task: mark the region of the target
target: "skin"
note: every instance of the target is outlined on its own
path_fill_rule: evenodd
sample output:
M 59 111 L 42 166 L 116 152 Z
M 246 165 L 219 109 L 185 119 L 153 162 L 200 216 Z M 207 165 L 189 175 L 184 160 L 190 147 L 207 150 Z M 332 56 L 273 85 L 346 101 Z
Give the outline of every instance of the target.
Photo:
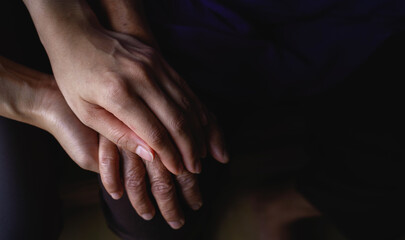
M 103 119 L 108 127 L 100 126 L 113 139 L 111 141 L 81 123 L 85 122 L 88 127 L 93 125 L 77 117 L 65 100 L 66 96 L 62 95 L 58 88 L 65 83 L 56 84 L 53 77 L 29 69 L 2 58 L 2 86 L 6 97 L 8 93 L 15 98 L 2 99 L 2 115 L 20 121 L 45 129 L 54 135 L 74 161 L 84 169 L 100 173 L 103 182 L 111 196 L 116 199 L 120 198 L 125 188 L 136 211 L 147 220 L 153 218 L 155 211 L 146 192 L 145 176 L 147 172 L 152 188 L 152 192 L 164 217 L 172 228 L 179 229 L 184 223 L 184 218 L 178 203 L 173 181 L 177 181 L 183 196 L 192 209 L 197 210 L 202 204 L 196 177 L 188 171 L 182 171 L 181 166 L 174 179 L 169 172 L 170 164 L 160 159 L 159 151 L 154 162 L 146 161 L 150 155 L 154 155 L 154 150 L 123 122 L 116 119 L 114 114 L 85 100 L 90 107 L 85 114 L 97 120 Z M 115 82 L 124 81 L 105 69 L 101 70 L 97 66 L 114 64 L 114 56 L 106 54 L 106 50 L 118 51 L 127 57 L 131 56 L 131 61 L 125 59 L 118 63 L 126 67 L 140 59 L 143 65 L 151 54 L 155 62 L 146 62 L 153 65 L 154 70 L 159 69 L 172 77 L 172 82 L 162 77 L 167 92 L 172 96 L 178 107 L 183 106 L 183 116 L 194 128 L 203 127 L 189 135 L 201 137 L 186 140 L 197 146 L 200 156 L 205 156 L 206 145 L 210 152 L 218 161 L 225 163 L 229 160 L 224 147 L 222 135 L 212 116 L 198 100 L 185 83 L 157 53 L 148 31 L 140 31 L 128 32 L 139 28 L 134 25 L 123 24 L 131 28 L 122 29 L 125 35 L 108 31 L 100 27 L 91 12 L 86 14 L 89 26 L 83 23 L 84 19 L 72 17 L 79 11 L 89 11 L 87 7 L 79 8 L 83 3 L 74 6 L 69 3 L 57 2 L 61 5 L 50 3 L 33 7 L 26 2 L 32 15 L 44 14 L 43 20 L 53 16 L 52 21 L 64 27 L 54 29 L 50 25 L 51 41 L 48 52 L 68 58 L 69 50 L 62 47 L 56 51 L 50 50 L 56 42 L 73 42 L 88 41 L 98 47 L 90 60 L 107 59 L 106 61 L 89 66 L 83 58 L 93 53 L 84 49 L 91 46 L 85 44 L 77 52 L 82 51 L 80 63 L 67 62 L 74 66 L 70 71 L 61 71 L 63 75 L 70 76 L 72 91 L 94 86 L 84 81 L 82 85 L 75 85 L 74 79 L 81 78 L 74 68 L 87 67 L 91 69 L 88 77 L 105 70 L 112 79 L 107 79 L 107 85 L 101 86 L 107 88 L 114 84 L 113 91 L 98 92 L 93 89 L 93 96 L 103 94 L 117 103 L 131 101 L 127 98 L 113 98 L 120 95 L 128 89 L 117 91 Z M 198 160 L 191 171 L 196 172 L 202 171 Z M 111 17 L 113 27 L 119 28 L 121 22 Z M 139 154 L 137 147 L 142 146 L 148 153 Z M 84 38 L 71 38 L 71 35 L 87 34 Z M 105 38 L 113 41 L 113 48 L 104 42 Z M 20 91 L 19 85 L 27 85 L 33 87 Z M 127 131 L 123 137 L 114 138 L 115 134 L 119 134 L 123 131 Z M 121 183 L 120 166 L 124 171 L 123 176 L 124 184 Z M 186 131 L 188 125 L 182 124 L 179 129 Z M 123 167 L 118 164 L 120 154 L 123 161 Z M 112 107 L 122 110 L 123 106 L 113 105 Z M 40 12 L 48 7 L 54 11 Z M 195 113 L 184 109 L 199 109 Z M 42 41 L 46 37 L 39 30 Z M 135 20 L 133 24 L 141 24 Z M 56 17 L 55 12 L 61 13 Z M 145 120 L 150 124 L 150 119 Z M 62 61 L 62 65 L 67 63 Z
M 149 162 L 144 161 L 147 175 L 151 184 L 152 192 L 162 214 L 171 227 L 175 229 L 180 228 L 184 223 L 184 217 L 177 199 L 174 182 L 176 181 L 181 190 L 182 196 L 193 210 L 198 210 L 202 205 L 202 199 L 199 191 L 197 177 L 188 171 L 185 171 L 173 179 L 169 171 L 163 165 L 160 160 Z M 115 0 L 101 0 L 103 6 L 109 20 L 112 30 L 125 34 L 130 35 L 157 49 L 156 42 L 151 33 L 142 13 L 142 6 L 141 1 Z M 124 180 L 126 190 L 129 198 L 132 204 L 138 213 L 146 219 L 154 214 L 154 210 L 147 193 L 144 181 L 145 170 L 141 159 L 137 156 L 125 150 L 121 150 L 124 162 L 124 169 L 131 169 L 129 174 L 124 174 L 128 177 Z M 204 133 L 207 139 L 211 140 L 211 146 L 208 142 L 209 149 L 211 154 L 215 155 L 215 145 L 221 145 L 223 140 L 222 135 L 212 115 L 208 113 L 208 118 Z M 196 98 L 192 92 L 185 86 L 192 98 Z M 112 178 L 109 182 L 114 185 Z M 116 189 L 119 186 L 115 185 Z
M 40 0 L 26 0 L 25 3 L 33 19 L 42 42 L 49 56 L 56 81 L 69 106 L 81 122 L 102 135 L 121 148 L 137 154 L 144 159 L 152 161 L 157 156 L 166 168 L 174 174 L 179 175 L 183 172 L 183 164 L 188 172 L 197 173 L 201 171 L 200 157 L 205 157 L 208 148 L 215 159 L 224 163 L 229 160 L 221 137 L 212 138 L 213 135 L 220 136 L 220 130 L 214 127 L 215 133 L 207 136 L 205 132 L 209 119 L 207 111 L 191 91 L 184 80 L 169 66 L 156 49 L 129 35 L 110 31 L 101 26 L 92 11 L 84 1 L 78 0 L 62 1 Z
M 164 166 L 161 161 L 157 160 L 152 162 L 143 160 L 137 155 L 128 151 L 119 149 L 107 139 L 99 135 L 93 130 L 83 125 L 70 109 L 58 88 L 52 76 L 41 73 L 0 57 L 0 115 L 41 128 L 49 132 L 54 136 L 69 155 L 80 167 L 90 171 L 99 172 L 104 183 L 108 187 L 112 167 L 104 168 L 112 158 L 116 164 L 121 154 L 123 164 L 122 169 L 124 186 L 135 210 L 146 220 L 152 219 L 155 214 L 155 210 L 148 196 L 146 185 L 146 176 L 151 184 L 151 189 L 162 214 L 170 226 L 175 229 L 180 228 L 185 222 L 184 217 L 178 202 L 174 184 L 176 180 L 187 203 L 195 210 L 199 209 L 202 205 L 202 201 L 195 175 L 187 172 L 173 178 L 171 174 Z M 116 192 L 120 193 L 117 198 L 121 197 L 123 189 L 120 185 Z M 118 178 L 117 182 L 121 182 Z
M 12 119 L 22 122 L 44 129 L 52 134 L 75 162 L 81 167 L 88 170 L 98 172 L 98 134 L 81 123 L 67 105 L 52 76 L 38 72 L 15 63 L 4 58 L 0 57 L 0 115 Z

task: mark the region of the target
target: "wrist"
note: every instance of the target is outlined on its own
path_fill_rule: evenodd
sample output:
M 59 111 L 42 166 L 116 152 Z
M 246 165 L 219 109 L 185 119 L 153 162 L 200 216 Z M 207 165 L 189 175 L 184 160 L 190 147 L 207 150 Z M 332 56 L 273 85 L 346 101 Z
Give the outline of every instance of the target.
M 24 122 L 28 124 L 43 128 L 42 124 L 44 115 L 42 107 L 40 106 L 41 96 L 51 88 L 52 88 L 51 77 L 48 75 L 37 72 L 0 57 L 0 115 L 17 121 Z
M 58 48 L 63 43 L 75 42 L 75 37 L 81 35 L 89 26 L 98 24 L 97 20 L 92 11 L 85 1 L 81 0 L 64 0 L 60 1 L 48 0 L 23 0 L 27 8 L 31 15 L 41 41 L 47 51 L 52 51 L 53 48 Z
M 125 34 L 131 35 L 137 39 L 148 45 L 157 49 L 158 48 L 157 43 L 153 35 L 148 23 L 144 12 L 143 1 L 141 0 L 100 0 L 109 21 L 110 26 L 113 31 L 119 32 Z

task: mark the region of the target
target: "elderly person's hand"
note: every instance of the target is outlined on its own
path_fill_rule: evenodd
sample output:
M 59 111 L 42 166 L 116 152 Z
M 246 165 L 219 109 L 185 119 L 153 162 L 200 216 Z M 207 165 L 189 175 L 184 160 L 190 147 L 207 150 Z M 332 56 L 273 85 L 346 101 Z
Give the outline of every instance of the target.
M 174 177 L 168 172 L 160 161 L 148 162 L 143 160 L 136 155 L 125 150 L 121 150 L 123 165 L 123 175 L 125 188 L 131 204 L 140 216 L 147 220 L 153 217 L 155 210 L 148 196 L 145 181 L 145 174 L 147 174 L 151 187 L 152 193 L 164 218 L 172 228 L 177 229 L 183 225 L 185 220 L 181 210 L 175 188 L 176 181 L 182 196 L 189 206 L 194 210 L 198 210 L 202 205 L 202 199 L 200 194 L 196 175 L 184 170 L 183 174 Z M 158 47 L 152 35 L 144 16 L 142 6 L 142 1 L 138 0 L 129 1 L 123 0 L 101 0 L 102 5 L 110 23 L 112 30 L 133 36 L 149 46 L 157 49 Z M 193 101 L 196 109 L 205 111 L 207 122 L 204 133 L 208 142 L 208 148 L 211 154 L 218 160 L 224 162 L 228 161 L 227 156 L 224 156 L 224 150 L 217 147 L 223 148 L 224 144 L 222 135 L 213 117 L 202 105 L 197 98 L 183 81 L 182 87 Z M 109 193 L 120 187 L 111 180 L 106 189 Z
M 59 90 L 52 76 L 35 71 L 0 57 L 0 115 L 9 118 L 39 127 L 51 133 L 75 162 L 82 168 L 95 172 L 99 172 L 105 187 L 113 198 L 117 199 L 121 197 L 123 193 L 120 174 L 122 170 L 125 189 L 130 200 L 135 209 L 144 219 L 149 220 L 154 216 L 155 210 L 148 196 L 146 186 L 147 176 L 149 179 L 152 193 L 164 217 L 171 227 L 178 229 L 184 224 L 184 217 L 178 203 L 175 187 L 172 176 L 159 160 L 151 162 L 142 160 L 139 156 L 126 150 L 120 149 L 123 164 L 120 170 L 118 147 L 107 139 L 81 123 L 70 109 Z M 199 209 L 202 204 L 201 196 L 199 192 L 196 176 L 185 171 L 180 175 L 175 177 L 185 201 L 195 210 Z
M 183 161 L 187 170 L 198 174 L 201 170 L 200 156 L 206 156 L 206 141 L 203 127 L 207 124 L 207 117 L 202 106 L 188 88 L 185 83 L 154 49 L 131 36 L 108 31 L 101 26 L 85 1 L 75 0 L 71 1 L 27 0 L 25 2 L 32 16 L 42 42 L 49 56 L 57 83 L 70 108 L 83 123 L 107 138 L 119 147 L 137 154 L 145 160 L 153 160 L 155 151 L 168 170 L 175 174 L 181 174 L 183 170 Z M 211 142 L 218 161 L 227 162 L 227 156 L 221 141 Z
M 138 155 L 126 150 L 120 149 L 120 155 L 118 154 L 116 145 L 100 135 L 99 156 L 99 166 L 101 179 L 106 190 L 115 200 L 121 197 L 124 189 L 126 190 L 128 198 L 136 211 L 140 216 L 146 220 L 152 219 L 155 214 L 155 210 L 148 193 L 151 191 L 157 203 L 162 215 L 172 228 L 177 229 L 183 226 L 185 221 L 178 199 L 175 183 L 171 173 L 166 169 L 158 158 L 152 162 L 142 160 Z M 193 210 L 198 210 L 202 205 L 202 199 L 200 194 L 196 175 L 185 171 L 181 174 L 174 177 L 180 189 L 183 198 Z M 147 189 L 147 180 L 149 180 L 151 190 Z M 118 164 L 121 156 L 122 166 Z M 120 172 L 122 174 L 122 184 Z

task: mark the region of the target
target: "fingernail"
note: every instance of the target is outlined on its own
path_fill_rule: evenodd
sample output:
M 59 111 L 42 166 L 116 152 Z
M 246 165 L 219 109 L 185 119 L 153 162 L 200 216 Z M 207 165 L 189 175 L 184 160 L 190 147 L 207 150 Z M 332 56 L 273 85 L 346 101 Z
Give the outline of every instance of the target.
M 151 163 L 154 159 L 154 155 L 151 152 L 147 150 L 143 147 L 140 144 L 136 149 L 135 153 L 143 159 L 147 161 L 151 161 Z
M 202 205 L 202 203 L 197 203 L 195 205 L 194 203 L 191 207 L 194 211 L 195 209 L 195 211 L 200 209 Z
M 199 161 L 196 161 L 194 168 L 195 173 L 199 173 L 197 174 L 201 173 L 202 168 L 201 165 L 201 161 L 197 160 Z
M 143 219 L 148 221 L 152 219 L 153 217 L 154 216 L 150 213 L 144 213 L 146 214 L 142 214 L 141 216 Z
M 117 200 L 121 198 L 121 194 L 114 192 L 116 193 L 112 193 L 110 194 L 113 199 Z
M 168 222 L 168 223 L 173 229 L 177 229 L 181 228 L 184 224 L 184 220 L 180 220 L 178 221 Z

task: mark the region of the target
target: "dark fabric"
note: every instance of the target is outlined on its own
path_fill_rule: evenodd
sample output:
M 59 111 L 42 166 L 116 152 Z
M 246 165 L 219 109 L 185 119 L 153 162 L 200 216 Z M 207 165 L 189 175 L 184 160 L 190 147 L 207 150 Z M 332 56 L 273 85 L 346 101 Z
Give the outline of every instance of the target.
M 31 68 L 47 73 L 51 73 L 51 67 L 46 53 L 40 41 L 37 33 L 29 13 L 22 1 L 5 0 L 0 3 L 0 29 L 1 33 L 0 42 L 0 55 L 10 59 Z
M 344 79 L 357 67 L 386 39 L 393 34 L 405 29 L 405 2 L 401 0 L 323 0 L 312 1 L 292 0 L 174 0 L 168 1 L 150 0 L 145 2 L 148 15 L 154 32 L 165 55 L 175 67 L 193 86 L 207 94 L 236 100 L 263 95 L 271 99 L 288 99 L 294 96 L 304 96 L 324 91 Z
M 51 136 L 40 130 L 30 126 L 0 117 L 0 239 L 8 240 L 37 239 L 57 239 L 59 235 L 62 225 L 61 204 L 58 194 L 58 171 L 56 171 L 58 164 L 54 156 L 52 147 L 56 146 Z
M 0 239 L 58 239 L 62 226 L 62 219 L 61 202 L 59 196 L 59 154 L 62 150 L 52 136 L 37 128 L 11 120 L 0 117 Z M 39 40 L 29 14 L 22 1 L 7 1 L 0 2 L 0 29 L 1 33 L 0 44 L 0 55 L 41 71 L 50 73 L 50 66 L 45 52 Z
M 311 140 L 309 151 L 312 161 L 308 168 L 304 170 L 299 180 L 299 189 L 309 200 L 327 216 L 331 218 L 350 239 L 396 239 L 400 236 L 405 234 L 405 173 L 405 143 L 404 138 L 405 130 L 404 126 L 405 118 L 403 112 L 405 99 L 403 83 L 405 76 L 404 70 L 405 64 L 405 32 L 386 41 L 367 61 L 339 86 L 332 90 L 310 100 L 307 105 L 307 112 L 310 124 Z
M 265 146 L 273 129 L 265 126 L 274 121 L 274 115 L 284 111 L 275 111 L 273 105 L 281 101 L 290 101 L 303 96 L 310 96 L 327 90 L 342 81 L 371 55 L 382 42 L 405 27 L 405 1 L 390 1 L 380 0 L 364 1 L 360 0 L 350 1 L 321 0 L 315 1 L 237 0 L 204 0 L 190 1 L 186 0 L 158 1 L 145 1 L 148 16 L 154 33 L 165 57 L 192 87 L 200 97 L 217 116 L 228 135 L 237 130 L 240 136 L 244 136 L 251 141 L 240 141 L 232 136 L 228 138 L 229 145 L 238 150 Z
M 222 191 L 226 191 L 226 186 L 237 184 L 240 191 L 257 188 L 262 189 L 285 177 L 298 176 L 298 189 L 313 205 L 334 222 L 348 239 L 395 239 L 405 233 L 404 223 L 405 209 L 403 204 L 405 183 L 404 134 L 402 107 L 404 100 L 403 89 L 401 83 L 405 77 L 403 71 L 405 51 L 405 34 L 401 33 L 389 39 L 374 52 L 371 57 L 339 85 L 322 94 L 276 102 L 268 102 L 268 111 L 272 113 L 270 122 L 259 110 L 243 120 L 247 124 L 241 124 L 241 118 L 235 115 L 227 116 L 222 113 L 223 119 L 233 120 L 224 125 L 231 143 L 230 148 L 233 156 L 251 153 L 257 155 L 257 151 L 270 152 L 261 159 L 252 158 L 244 170 L 249 171 L 237 177 L 235 182 L 226 182 L 227 172 L 220 174 L 223 184 L 217 187 Z M 200 239 L 188 235 L 191 231 L 186 230 L 178 232 L 169 229 L 160 217 L 150 223 L 146 223 L 136 216 L 125 198 L 118 204 L 103 192 L 106 203 L 105 207 L 110 226 L 121 236 L 132 239 Z M 186 229 L 213 230 L 210 217 L 201 222 L 192 220 L 187 223 Z M 261 134 L 253 130 L 250 134 L 243 129 L 255 123 L 261 130 Z M 249 145 L 247 135 L 260 139 L 261 145 Z M 203 213 L 212 217 L 209 212 L 212 208 L 202 208 Z M 218 200 L 209 192 L 204 193 L 212 200 Z M 210 184 L 201 179 L 201 184 L 209 189 Z M 205 173 L 210 173 L 210 168 L 204 167 Z M 193 219 L 192 214 L 185 217 Z M 211 179 L 217 176 L 209 174 Z M 252 146 L 247 150 L 242 147 Z M 197 235 L 202 238 L 208 235 Z

